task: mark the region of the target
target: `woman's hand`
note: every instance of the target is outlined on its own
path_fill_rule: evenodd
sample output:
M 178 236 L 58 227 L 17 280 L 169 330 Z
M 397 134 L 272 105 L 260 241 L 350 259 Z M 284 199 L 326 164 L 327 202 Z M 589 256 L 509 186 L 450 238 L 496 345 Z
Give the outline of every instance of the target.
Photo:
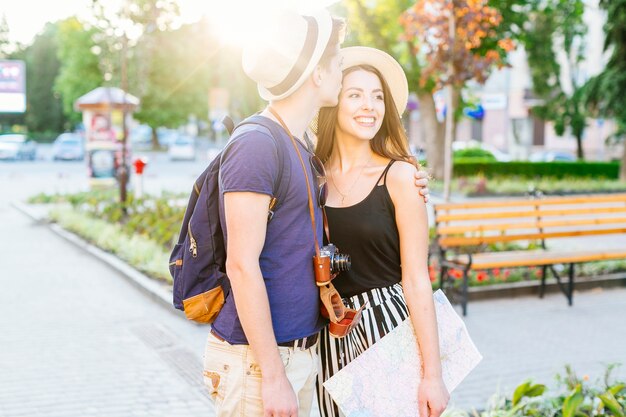
M 439 417 L 447 407 L 450 395 L 441 377 L 433 377 L 429 378 L 424 378 L 421 382 L 418 391 L 418 404 L 420 417 Z

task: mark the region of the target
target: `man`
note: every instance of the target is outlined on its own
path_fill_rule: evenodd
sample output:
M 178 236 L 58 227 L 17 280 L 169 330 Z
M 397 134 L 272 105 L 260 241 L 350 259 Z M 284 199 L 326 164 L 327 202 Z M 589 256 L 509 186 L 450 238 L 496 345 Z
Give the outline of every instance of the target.
M 220 171 L 221 208 L 227 251 L 226 269 L 232 288 L 208 338 L 204 362 L 206 383 L 213 398 L 217 417 L 234 416 L 309 417 L 314 392 L 318 361 L 315 350 L 318 333 L 324 324 L 319 315 L 319 291 L 315 283 L 312 258 L 315 253 L 305 177 L 297 153 L 285 129 L 280 128 L 281 137 L 272 139 L 269 129 L 259 125 L 246 125 L 236 130 L 235 140 L 224 154 Z M 305 161 L 312 155 L 304 140 L 305 131 L 320 107 L 336 106 L 342 78 L 339 48 L 343 37 L 344 21 L 332 18 L 325 10 L 309 16 L 285 13 L 272 23 L 273 35 L 243 49 L 243 69 L 257 84 L 261 97 L 270 102 L 271 111 L 265 109 L 261 115 L 280 125 L 277 114 L 294 137 Z M 268 209 L 278 176 L 290 178 L 272 220 L 268 223 Z M 288 175 L 281 171 L 275 140 L 286 141 L 289 152 L 283 155 Z M 317 241 L 322 242 L 322 212 L 316 205 L 315 214 Z M 311 189 L 316 190 L 316 176 L 307 163 Z

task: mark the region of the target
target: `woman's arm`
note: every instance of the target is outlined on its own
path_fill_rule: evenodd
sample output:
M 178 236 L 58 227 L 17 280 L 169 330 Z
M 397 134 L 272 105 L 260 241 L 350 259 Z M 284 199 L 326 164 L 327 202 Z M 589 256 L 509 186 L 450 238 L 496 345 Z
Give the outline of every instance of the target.
M 438 417 L 445 409 L 449 396 L 442 379 L 437 325 L 431 285 L 428 273 L 427 259 L 429 242 L 427 210 L 423 199 L 415 190 L 414 179 L 415 167 L 406 162 L 398 161 L 390 168 L 387 179 L 387 186 L 395 208 L 395 214 L 400 240 L 400 251 L 402 270 L 402 280 L 403 290 L 417 338 L 423 362 L 423 378 L 419 391 L 420 416 Z

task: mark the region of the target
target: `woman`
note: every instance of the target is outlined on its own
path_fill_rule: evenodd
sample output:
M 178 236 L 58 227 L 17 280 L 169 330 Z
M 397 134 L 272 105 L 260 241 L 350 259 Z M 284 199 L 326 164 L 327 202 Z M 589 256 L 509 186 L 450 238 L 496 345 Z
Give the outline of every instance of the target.
M 408 143 L 399 116 L 404 111 L 407 102 L 408 84 L 402 68 L 391 56 L 379 50 L 361 46 L 342 49 L 344 62 L 343 83 L 338 106 L 321 110 L 318 118 L 316 154 L 324 163 L 329 184 L 326 211 L 331 232 L 330 240 L 343 252 L 352 256 L 352 269 L 341 273 L 332 281 L 348 307 L 357 309 L 367 302 L 359 325 L 342 339 L 331 337 L 328 328 L 322 331 L 320 342 L 321 371 L 318 376 L 318 396 L 322 417 L 337 416 L 340 412 L 321 384 L 409 316 L 414 327 L 424 363 L 423 376 L 418 393 L 420 416 L 438 417 L 447 405 L 449 395 L 442 380 L 436 319 L 427 265 L 428 241 L 428 222 L 424 201 L 414 190 L 414 173 L 416 168 L 408 150 Z

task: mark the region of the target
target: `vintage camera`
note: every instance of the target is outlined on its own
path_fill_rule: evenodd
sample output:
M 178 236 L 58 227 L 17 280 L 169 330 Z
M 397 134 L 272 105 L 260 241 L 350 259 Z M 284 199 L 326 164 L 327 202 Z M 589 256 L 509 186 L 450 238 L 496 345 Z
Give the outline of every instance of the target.
M 320 247 L 320 256 L 315 255 L 314 259 L 315 275 L 317 285 L 322 286 L 328 284 L 332 279 L 331 275 L 335 275 L 342 271 L 348 271 L 351 266 L 351 260 L 349 255 L 339 253 L 338 249 L 333 243 Z

